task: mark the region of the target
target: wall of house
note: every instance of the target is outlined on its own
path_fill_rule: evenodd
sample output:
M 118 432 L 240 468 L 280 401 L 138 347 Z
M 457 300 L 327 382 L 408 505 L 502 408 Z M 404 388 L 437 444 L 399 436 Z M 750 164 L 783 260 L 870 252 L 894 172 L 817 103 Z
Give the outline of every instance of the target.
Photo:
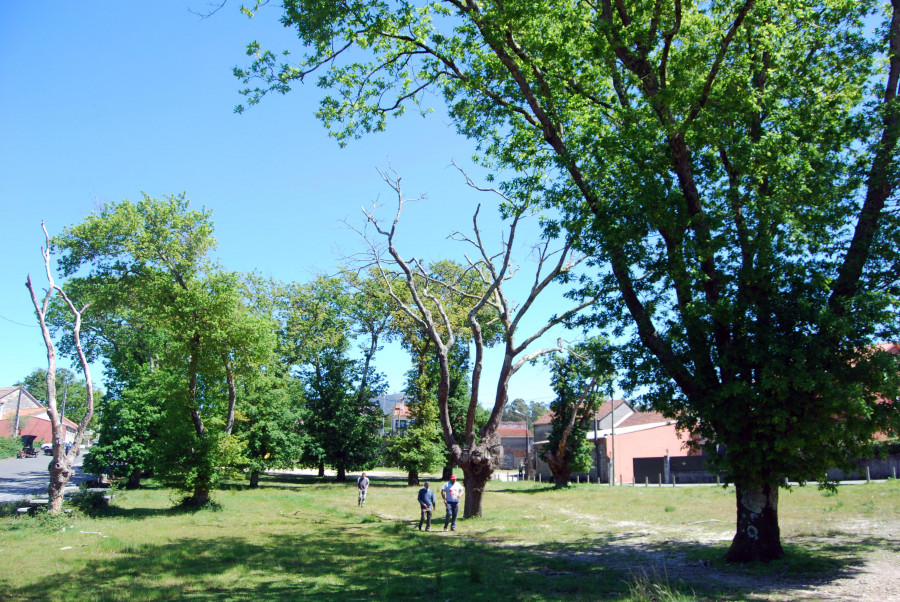
M 679 439 L 673 424 L 615 435 L 615 469 L 614 473 L 615 483 L 634 483 L 633 459 L 638 458 L 671 455 L 686 455 L 686 442 Z M 599 440 L 594 453 L 594 466 L 589 473 L 573 474 L 573 478 L 597 482 L 597 450 L 599 449 L 600 482 L 609 482 L 609 453 L 607 448 L 611 446 L 611 437 Z M 550 480 L 551 473 L 547 464 L 538 458 L 537 471 L 542 480 Z
M 673 424 L 615 436 L 615 465 L 614 475 L 617 483 L 634 483 L 633 459 L 638 458 L 671 455 L 686 455 L 686 442 L 679 439 Z

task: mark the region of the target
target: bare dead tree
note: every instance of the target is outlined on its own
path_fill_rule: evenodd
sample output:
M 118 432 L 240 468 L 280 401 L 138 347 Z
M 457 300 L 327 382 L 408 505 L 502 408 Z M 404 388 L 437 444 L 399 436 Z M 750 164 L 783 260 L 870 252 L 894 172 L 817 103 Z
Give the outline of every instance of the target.
M 50 267 L 50 239 L 43 221 L 42 223 L 46 244 L 42 251 L 48 285 L 42 302 L 39 302 L 29 274 L 25 283 L 31 296 L 47 350 L 48 363 L 47 380 L 48 413 L 52 427 L 52 459 L 48 468 L 50 475 L 48 512 L 53 515 L 60 513 L 63 499 L 63 490 L 74 472 L 71 467 L 80 447 L 85 430 L 92 417 L 94 404 L 92 382 L 88 362 L 81 344 L 80 334 L 83 314 L 91 304 L 85 304 L 79 311 L 60 286 L 55 284 Z M 60 296 L 74 317 L 74 324 L 72 329 L 75 348 L 85 377 L 87 401 L 85 414 L 77 428 L 72 446 L 67 455 L 65 449 L 65 428 L 57 408 L 56 393 L 56 350 L 46 320 L 51 301 L 54 293 Z
M 541 293 L 559 276 L 572 270 L 587 257 L 575 254 L 570 240 L 565 240 L 559 249 L 551 249 L 552 240 L 546 239 L 535 248 L 536 269 L 529 293 L 521 306 L 513 306 L 504 291 L 504 283 L 518 271 L 511 258 L 518 226 L 530 209 L 527 205 L 516 206 L 498 190 L 478 188 L 466 175 L 468 185 L 478 190 L 498 195 L 515 208 L 497 254 L 489 254 L 478 223 L 479 208 L 473 216 L 472 234 L 454 233 L 450 237 L 473 248 L 473 256 L 466 255 L 467 274 L 475 274 L 483 289 L 474 294 L 453 281 L 432 275 L 418 258 L 405 259 L 395 246 L 395 237 L 404 205 L 414 199 L 404 199 L 399 175 L 389 169 L 378 173 L 397 197 L 397 210 L 390 227 L 382 226 L 373 210 L 363 210 L 369 225 L 377 232 L 381 244 L 360 231 L 368 245 L 370 259 L 380 272 L 386 289 L 396 305 L 426 332 L 433 342 L 440 368 L 438 406 L 444 441 L 455 463 L 463 470 L 465 477 L 465 518 L 481 516 L 484 488 L 503 454 L 502 444 L 497 432 L 507 400 L 510 380 L 521 367 L 543 355 L 561 350 L 556 346 L 527 351 L 543 335 L 554 326 L 563 323 L 594 303 L 594 299 L 587 300 L 553 316 L 517 343 L 517 338 L 523 319 Z M 444 304 L 435 290 L 448 291 L 470 303 L 467 318 L 475 354 L 471 379 L 471 397 L 467 411 L 464 438 L 458 442 L 452 431 L 448 403 L 450 380 L 448 355 L 458 337 Z M 476 434 L 475 421 L 485 348 L 485 326 L 499 325 L 504 355 L 498 378 L 492 412 L 485 426 Z M 394 290 L 398 277 L 405 285 L 412 302 L 408 303 Z

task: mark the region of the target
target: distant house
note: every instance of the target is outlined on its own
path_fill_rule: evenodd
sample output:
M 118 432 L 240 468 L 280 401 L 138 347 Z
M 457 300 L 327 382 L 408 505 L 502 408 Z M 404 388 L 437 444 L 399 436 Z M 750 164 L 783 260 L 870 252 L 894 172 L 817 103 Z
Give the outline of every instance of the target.
M 390 418 L 391 432 L 394 433 L 407 429 L 414 421 L 406 403 L 404 402 L 399 402 L 394 405 L 391 411 Z
M 382 413 L 386 415 L 390 414 L 392 410 L 397 403 L 405 403 L 407 397 L 402 393 L 393 393 L 391 394 L 381 395 L 374 398 L 373 403 L 377 404 L 381 407 Z
M 635 458 L 654 456 L 679 455 L 686 453 L 686 443 L 675 429 L 675 421 L 665 418 L 661 413 L 637 411 L 623 400 L 606 401 L 592 417 L 587 438 L 594 446 L 593 456 L 594 462 L 593 469 L 579 476 L 596 481 L 609 482 L 611 473 L 616 482 L 630 483 L 634 482 L 633 462 Z M 553 416 L 550 412 L 535 422 L 535 448 L 539 450 L 542 446 L 547 445 Z M 537 472 L 545 481 L 551 477 L 549 466 L 537 457 Z
M 0 391 L 0 436 L 11 437 L 26 435 L 36 435 L 36 442 L 44 442 L 48 443 L 52 441 L 52 425 L 45 405 L 34 397 L 23 387 L 2 387 Z M 78 425 L 64 417 L 63 421 L 65 428 L 65 442 L 73 442 Z M 15 431 L 18 423 L 18 432 Z
M 500 437 L 504 452 L 504 456 L 501 460 L 500 468 L 509 470 L 518 468 L 520 464 L 524 464 L 529 456 L 533 447 L 533 434 L 528 430 L 526 422 L 501 422 L 496 432 Z

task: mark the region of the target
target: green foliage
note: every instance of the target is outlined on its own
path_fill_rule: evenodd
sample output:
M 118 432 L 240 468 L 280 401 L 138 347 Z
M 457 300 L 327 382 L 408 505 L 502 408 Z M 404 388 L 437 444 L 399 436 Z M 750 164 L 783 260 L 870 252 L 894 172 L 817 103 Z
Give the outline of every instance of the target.
M 107 499 L 113 492 L 112 490 L 106 491 L 89 491 L 85 486 L 81 486 L 68 501 L 71 506 L 87 515 L 97 515 L 103 513 L 109 506 L 109 500 Z
M 367 384 L 362 385 L 363 371 L 358 362 L 331 350 L 326 350 L 321 356 L 319 366 L 305 369 L 302 377 L 306 386 L 304 420 L 308 434 L 322 452 L 321 461 L 337 470 L 339 477 L 347 471 L 369 468 L 374 465 L 380 452 L 379 430 L 382 424 L 380 408 L 371 400 L 383 391 L 383 386 L 378 379 L 369 377 Z
M 79 380 L 75 373 L 65 368 L 58 368 L 56 372 L 57 404 L 60 412 L 64 412 L 65 417 L 77 424 L 83 419 L 86 412 L 87 400 L 87 394 L 86 383 L 83 379 Z M 37 400 L 47 403 L 47 369 L 39 368 L 34 370 L 22 380 L 13 386 L 23 385 Z M 88 430 L 96 429 L 98 425 L 98 413 L 95 411 L 88 425 Z M 95 400 L 99 400 L 103 395 L 103 389 L 95 386 L 93 391 Z
M 501 420 L 510 421 L 526 422 L 529 429 L 532 429 L 535 421 L 545 415 L 550 409 L 548 405 L 544 403 L 535 401 L 527 402 L 521 398 L 517 398 L 508 403 L 503 412 Z
M 900 454 L 900 438 L 894 438 L 892 439 L 876 441 L 872 442 L 871 453 L 873 457 L 885 457 L 890 454 L 891 455 Z
M 563 356 L 555 356 L 547 360 L 551 370 L 551 385 L 557 396 L 550 405 L 553 416 L 547 445 L 541 451 L 542 458 L 548 461 L 557 483 L 561 485 L 559 477 L 566 482 L 571 472 L 586 472 L 593 468 L 592 447 L 586 440 L 591 418 L 603 402 L 601 391 L 610 385 L 614 371 L 612 363 L 612 350 L 605 339 L 594 338 L 576 345 Z M 564 450 L 561 457 L 559 451 L 561 443 Z
M 0 437 L 0 458 L 15 458 L 17 453 L 22 449 L 21 442 L 18 438 L 8 437 Z
M 236 410 L 238 389 L 256 378 L 273 359 L 276 340 L 271 316 L 253 305 L 253 289 L 237 274 L 222 270 L 208 255 L 215 245 L 209 212 L 191 210 L 185 196 L 154 199 L 145 195 L 140 201 L 109 204 L 54 239 L 53 244 L 62 251 L 60 267 L 70 277 L 73 298 L 90 302 L 97 317 L 85 342 L 93 356 L 105 356 L 110 386 L 103 437 L 96 462 L 115 471 L 137 475 L 150 463 L 164 482 L 185 492 L 193 491 L 201 505 L 222 471 L 241 464 L 242 443 L 230 437 Z
M 171 381 L 172 375 L 161 369 L 151 373 L 147 368 L 136 370 L 128 387 L 115 387 L 100 403 L 100 413 L 103 417 L 98 434 L 98 443 L 94 445 L 84 462 L 84 470 L 96 474 L 107 474 L 114 477 L 139 477 L 140 473 L 150 472 L 154 465 L 153 445 L 160 437 L 162 430 L 161 419 Z
M 273 378 L 263 372 L 259 378 L 245 385 L 241 395 L 242 402 L 235 418 L 235 435 L 244 442 L 245 458 L 241 465 L 248 470 L 260 472 L 270 469 L 291 469 L 301 457 L 305 448 L 307 435 L 303 430 L 301 417 L 303 396 L 299 383 L 287 379 Z
M 746 487 L 775 486 L 787 479 L 824 479 L 827 469 L 854 457 L 875 432 L 900 430 L 898 405 L 882 401 L 900 396 L 898 356 L 871 352 L 873 344 L 900 336 L 897 194 L 899 138 L 896 80 L 900 74 L 900 31 L 890 27 L 900 8 L 874 2 L 800 2 L 642 3 L 508 2 L 388 3 L 365 0 L 348 5 L 297 0 L 284 4 L 283 24 L 294 27 L 305 52 L 295 65 L 254 43 L 247 49 L 253 64 L 234 73 L 245 82 L 262 82 L 243 91 L 252 105 L 271 92 L 285 93 L 312 72 L 327 93 L 317 114 L 340 143 L 386 127 L 387 118 L 428 102 L 430 91 L 441 93 L 458 132 L 478 142 L 481 162 L 508 177 L 500 186 L 514 204 L 539 196 L 562 216 L 545 218 L 546 233 L 570 236 L 593 260 L 596 272 L 579 283 L 573 295 L 602 299 L 586 326 L 603 328 L 618 338 L 626 390 L 643 393 L 641 400 L 672 417 L 709 451 L 724 445 L 728 454 L 710 454 L 715 468 Z
M 441 427 L 439 421 L 436 390 L 436 384 L 430 380 L 430 370 L 417 376 L 417 369 L 408 372 L 407 405 L 411 414 L 412 424 L 406 429 L 385 439 L 385 464 L 416 473 L 431 472 L 445 461 L 446 448 L 443 442 Z

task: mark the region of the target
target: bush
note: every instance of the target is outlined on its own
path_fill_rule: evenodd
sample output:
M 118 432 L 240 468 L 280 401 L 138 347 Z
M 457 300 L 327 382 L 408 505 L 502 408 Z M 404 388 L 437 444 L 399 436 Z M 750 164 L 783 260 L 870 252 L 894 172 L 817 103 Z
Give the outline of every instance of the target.
M 97 491 L 90 491 L 82 485 L 77 492 L 71 497 L 70 502 L 71 506 L 88 515 L 94 515 L 99 513 L 108 508 L 109 503 L 106 496 L 111 495 L 112 491 L 106 490 L 101 492 Z
M 0 437 L 0 459 L 5 458 L 11 458 L 16 456 L 17 452 L 21 450 L 22 447 L 19 438 L 5 437 Z

